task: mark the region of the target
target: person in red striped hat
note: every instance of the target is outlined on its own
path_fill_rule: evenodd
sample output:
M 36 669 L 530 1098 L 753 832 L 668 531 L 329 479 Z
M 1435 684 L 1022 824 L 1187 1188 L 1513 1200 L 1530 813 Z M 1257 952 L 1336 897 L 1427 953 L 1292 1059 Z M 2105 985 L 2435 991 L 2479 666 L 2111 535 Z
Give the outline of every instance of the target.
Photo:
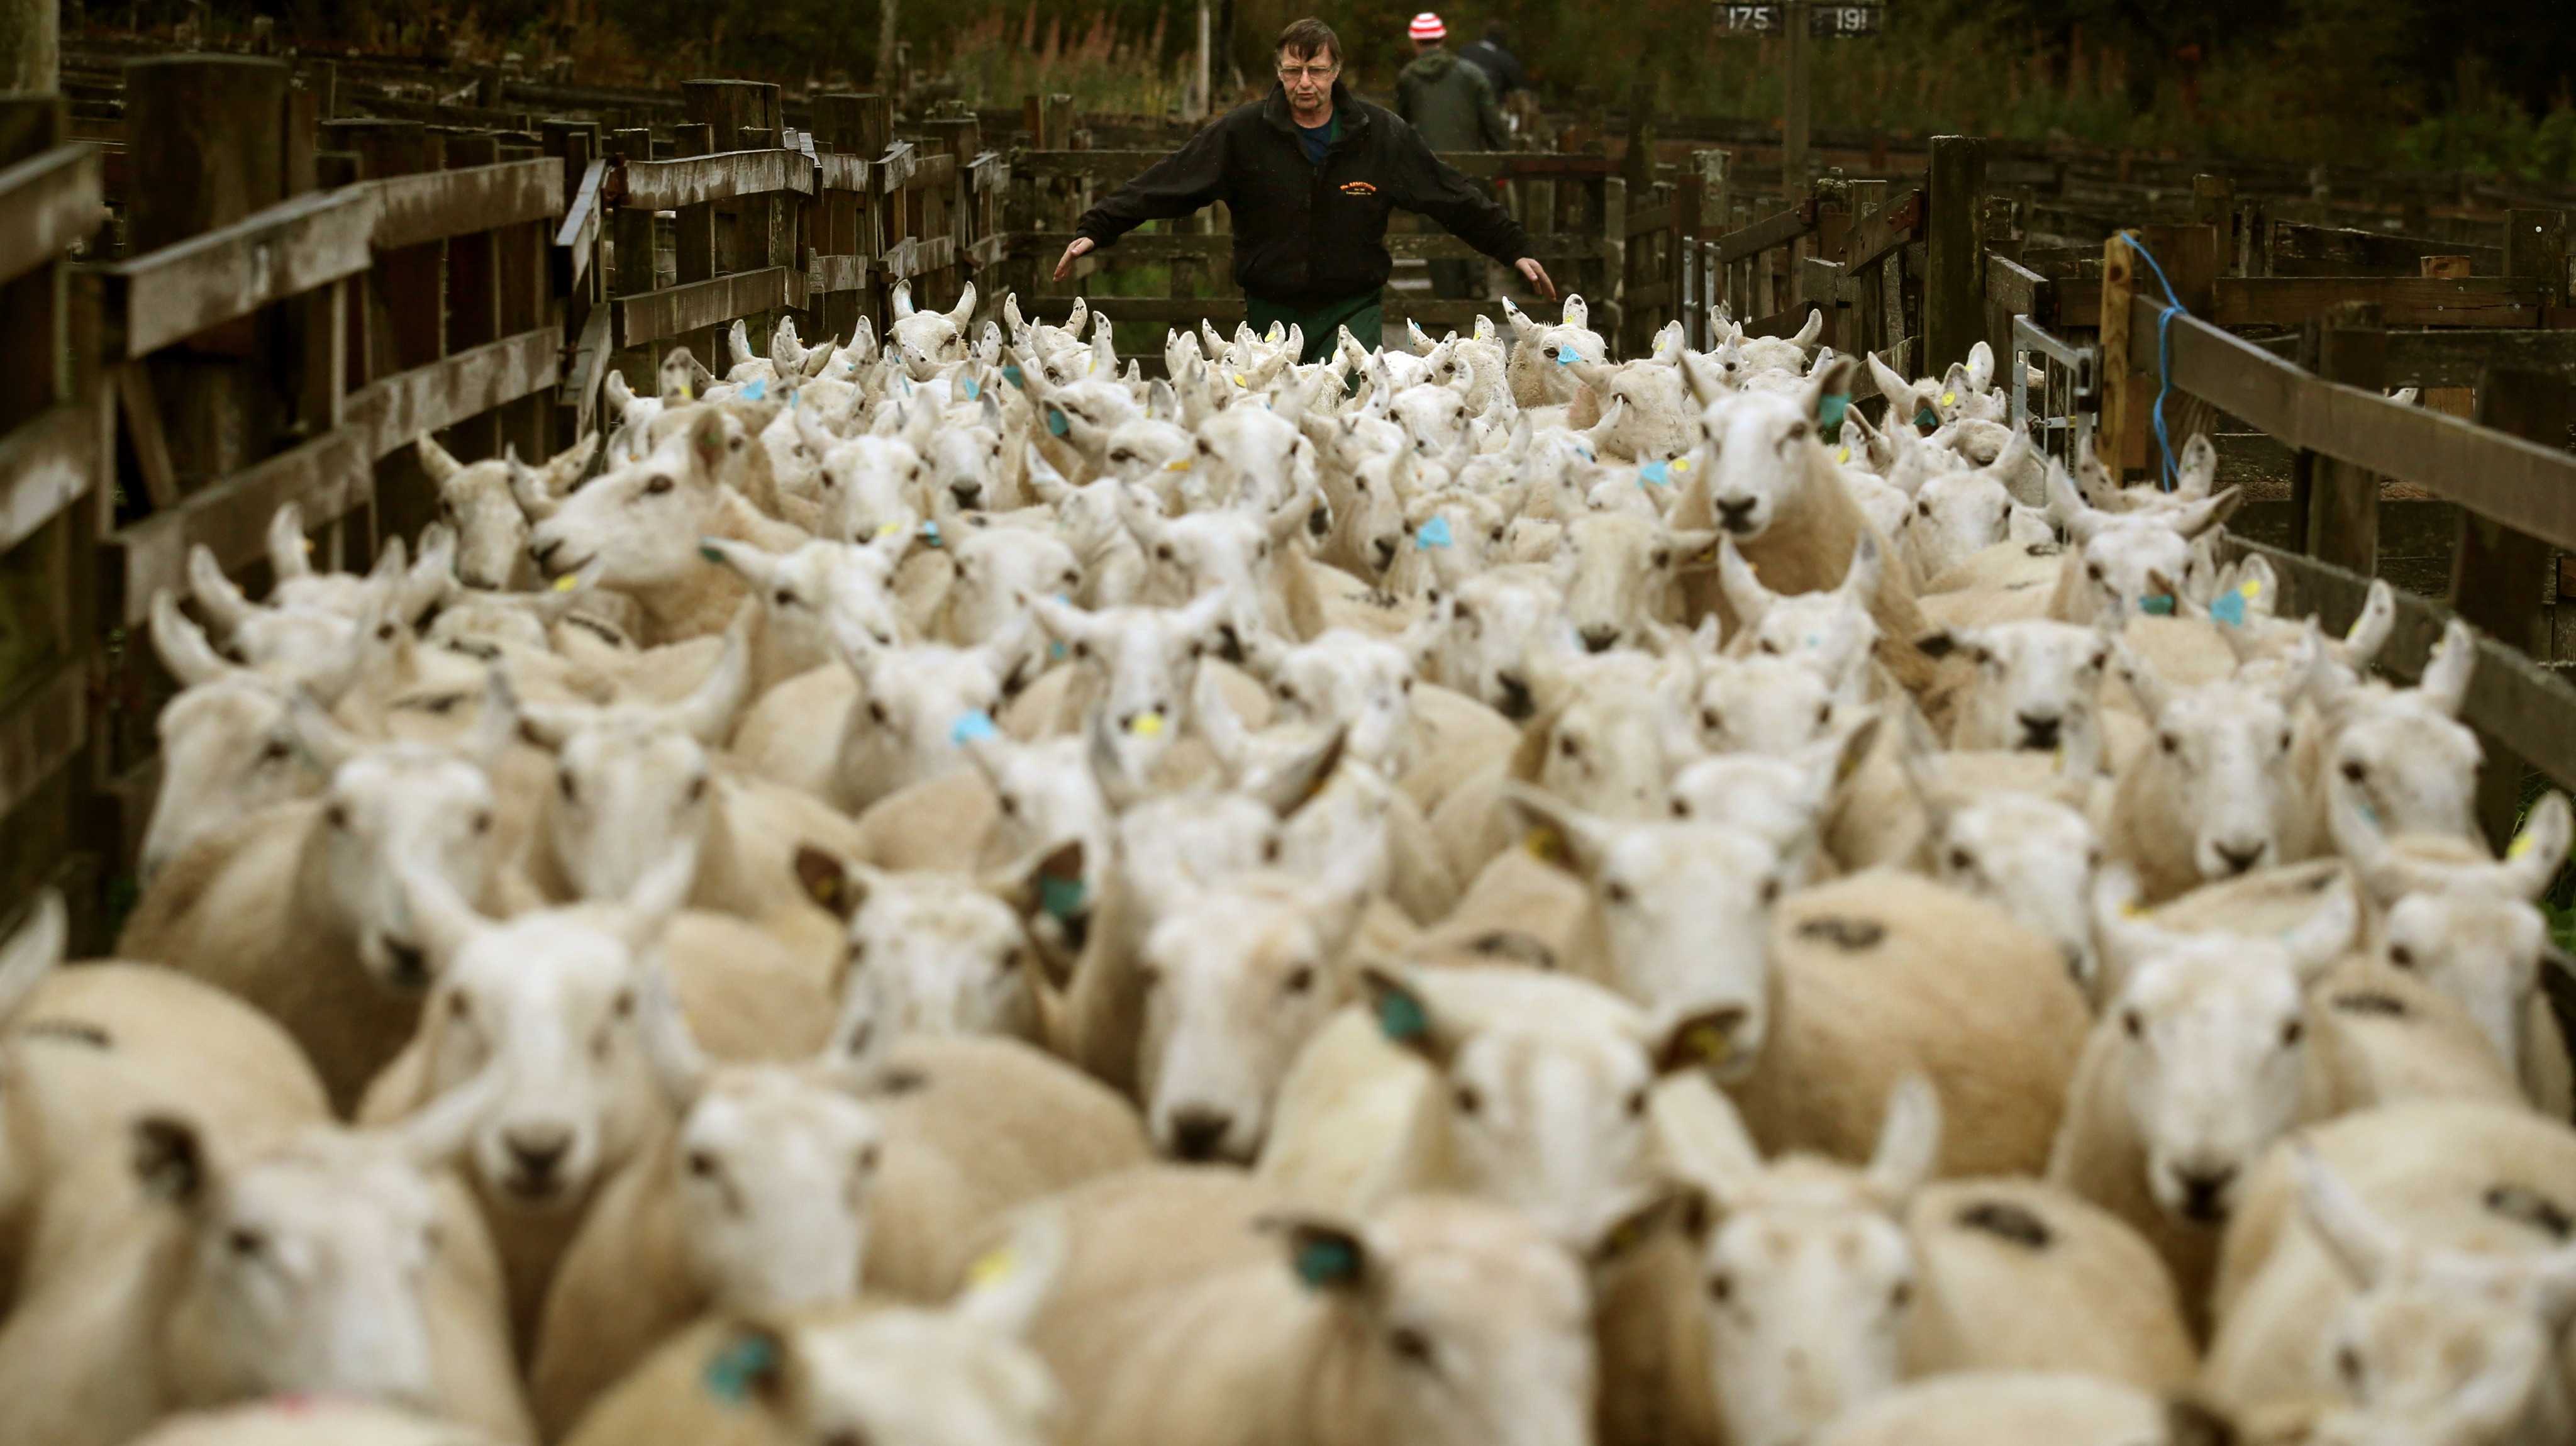
M 1426 11 L 1414 16 L 1408 29 L 1418 55 L 1399 75 L 1396 110 L 1434 151 L 1494 151 L 1508 148 L 1510 134 L 1487 76 L 1474 65 L 1463 63 L 1445 46 L 1446 27 L 1438 13 Z M 1427 264 L 1436 298 L 1465 299 L 1473 295 L 1476 263 L 1463 259 L 1431 259 Z

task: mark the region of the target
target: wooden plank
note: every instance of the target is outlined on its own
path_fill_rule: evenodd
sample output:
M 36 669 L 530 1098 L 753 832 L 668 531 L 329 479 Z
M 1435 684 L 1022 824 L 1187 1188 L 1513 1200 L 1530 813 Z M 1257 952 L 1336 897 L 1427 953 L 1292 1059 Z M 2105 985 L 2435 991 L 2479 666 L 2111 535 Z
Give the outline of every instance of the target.
M 2576 788 L 2576 690 L 2561 675 L 2490 637 L 2478 634 L 2478 664 L 2472 675 L 2462 716 L 2565 787 Z M 2226 559 L 2257 553 L 2270 562 L 2283 590 L 2277 606 L 2284 617 L 2315 613 L 2329 632 L 2339 635 L 2358 617 L 2368 592 L 2370 579 L 2296 554 L 2225 534 L 2219 546 Z M 2418 680 L 2430 651 L 2451 616 L 2448 610 L 2400 588 L 2396 591 L 2397 621 L 2374 666 L 2401 684 Z
M 1016 149 L 1008 154 L 1014 175 L 1034 178 L 1087 180 L 1113 185 L 1126 181 L 1172 153 L 1166 150 L 1050 150 Z M 1573 155 L 1531 152 L 1439 152 L 1439 159 L 1470 177 L 1486 179 L 1588 179 L 1618 174 L 1620 158 L 1602 155 Z
M 2323 453 L 2397 481 L 2415 483 L 2493 520 L 2576 552 L 2576 456 L 2482 428 L 2458 418 L 2398 404 L 2380 395 L 2320 380 L 2261 348 L 2189 316 L 2177 316 L 2170 326 L 2174 384 L 2292 447 Z M 2157 302 L 2132 297 L 2129 361 L 2132 366 L 2155 367 Z
M 135 626 L 147 619 L 151 597 L 157 588 L 185 589 L 185 559 L 191 546 L 203 542 L 228 572 L 264 556 L 266 530 L 279 505 L 298 503 L 307 528 L 319 528 L 374 500 L 373 473 L 365 429 L 346 425 L 233 475 L 111 535 L 104 543 L 122 558 L 108 564 L 122 573 L 122 623 Z
M 2364 469 L 2304 451 L 2297 456 L 2292 492 L 2294 500 L 2305 504 L 2303 551 L 2365 577 L 2377 573 L 2380 481 Z M 2375 307 L 2345 302 L 2310 320 L 2302 331 L 2301 364 L 2316 376 L 2376 394 L 2386 388 L 2385 331 Z
M 2464 255 L 2470 258 L 2472 276 L 2494 277 L 2502 274 L 2503 252 L 2501 247 L 2468 245 L 2374 232 L 2273 220 L 2270 230 L 2274 276 L 2303 277 L 2418 276 L 2421 258 L 2430 255 Z
M 979 192 L 997 192 L 1006 190 L 1012 177 L 1008 156 L 998 151 L 982 151 L 969 164 L 971 190 Z
M 2096 454 L 2115 482 L 2122 481 L 2130 452 L 2143 450 L 2129 434 L 2136 411 L 2133 329 L 2142 327 L 2152 349 L 2157 332 L 2153 317 L 2162 313 L 2161 305 L 2143 313 L 2131 306 L 2132 289 L 2138 279 L 2136 254 L 2125 235 L 2113 235 L 2103 243 L 2103 282 L 2092 290 L 2100 315 L 2101 405 L 2095 443 Z M 2134 307 L 2147 307 L 2145 298 L 2136 298 Z M 2134 322 L 2138 315 L 2150 315 L 2145 323 Z M 2061 315 L 2061 326 L 2073 324 Z
M 889 192 L 898 189 L 913 191 L 939 189 L 953 186 L 956 179 L 956 156 L 944 153 L 922 155 L 916 154 L 911 165 L 904 170 L 899 181 L 889 172 L 883 188 Z
M 856 291 L 865 288 L 871 267 L 868 258 L 855 255 L 816 255 L 811 258 L 808 271 L 807 289 L 809 294 Z
M 597 398 L 612 356 L 612 313 L 608 306 L 593 307 L 585 322 L 581 338 L 574 352 L 572 371 L 565 384 L 574 413 L 573 436 L 577 438 L 592 431 L 596 424 Z M 558 404 L 568 399 L 559 391 Z
M 604 160 L 590 161 L 581 183 L 554 236 L 553 246 L 567 261 L 559 279 L 559 288 L 567 293 L 577 290 L 597 250 L 602 207 L 601 198 L 608 163 Z
M 2216 305 L 2208 319 L 2223 327 L 2296 326 L 2342 301 L 2378 304 L 2385 324 L 2403 326 L 2534 327 L 2540 323 L 2542 298 L 2536 283 L 2492 278 L 2449 280 L 2414 277 L 2376 278 L 2273 277 L 2220 279 L 2216 283 Z
M 2388 382 L 2396 386 L 2412 385 L 2430 389 L 2473 387 L 2482 368 L 2555 371 L 2576 382 L 2576 332 L 2510 330 L 2506 331 L 2432 331 L 2392 332 L 2389 338 Z
M 1932 141 L 1925 229 L 1927 250 L 1924 290 L 1924 350 L 1920 364 L 1927 375 L 1941 376 L 1951 364 L 1965 362 L 1973 344 L 1984 336 L 1984 248 L 1980 233 L 1980 208 L 1985 187 L 1986 145 L 1980 137 L 1935 136 Z
M 2054 322 L 2053 310 L 2054 282 L 2005 256 L 1989 251 L 1986 256 L 1986 294 L 1990 303 L 2000 306 L 2008 315 L 2030 316 L 2036 324 L 2046 328 Z
M 1624 223 L 1624 237 L 1631 239 L 1669 230 L 1673 227 L 1673 207 L 1668 203 L 1627 212 Z
M 104 470 L 101 453 L 105 435 L 103 408 L 108 394 L 102 389 L 91 398 L 58 405 L 0 437 L 0 552 L 11 550 L 88 491 Z
M 1232 257 L 1236 239 L 1231 233 L 1130 233 L 1096 253 L 1103 266 L 1134 262 L 1180 259 L 1212 260 Z M 1468 243 L 1445 233 L 1389 234 L 1382 240 L 1395 259 L 1472 259 L 1484 255 Z M 1567 233 L 1533 233 L 1530 254 L 1543 261 L 1601 259 L 1609 253 L 1606 240 L 1598 235 Z M 1053 259 L 1075 238 L 1076 232 L 1010 232 L 1007 237 L 1008 254 Z
M 296 197 L 229 226 L 102 269 L 106 280 L 107 339 L 117 357 L 137 357 L 252 312 L 265 305 L 369 269 L 377 199 L 365 186 Z
M 0 815 L 5 815 L 32 796 L 78 749 L 86 736 L 87 669 L 80 661 L 64 665 L 0 714 Z
M 381 379 L 347 397 L 343 409 L 344 425 L 361 429 L 367 437 L 367 457 L 372 461 L 410 444 L 421 431 L 437 432 L 555 384 L 560 370 L 560 336 L 553 327 L 542 327 L 452 354 L 437 362 Z
M 1764 251 L 1787 244 L 1813 232 L 1815 228 L 1815 214 L 1812 202 L 1775 214 L 1735 232 L 1716 238 L 1716 261 L 1722 266 L 1745 260 Z
M 363 183 L 378 196 L 379 211 L 372 244 L 387 250 L 558 216 L 564 211 L 563 166 L 553 157 L 391 177 Z
M 0 281 L 12 280 L 61 255 L 69 246 L 94 232 L 105 217 L 102 152 L 90 145 L 59 146 L 0 171 Z
M 148 370 L 140 360 L 127 362 L 115 368 L 115 387 L 147 498 L 153 508 L 162 509 L 175 505 L 179 497 L 175 470 L 156 393 Z
M 827 191 L 865 192 L 871 190 L 870 161 L 865 157 L 852 154 L 829 153 L 819 156 L 821 187 Z
M 1842 258 L 1847 270 L 1856 273 L 1875 264 L 1900 247 L 1915 239 L 1923 216 L 1924 194 L 1919 188 L 1908 191 L 1882 205 L 1878 211 L 1855 222 L 1844 238 Z
M 815 168 L 798 153 L 774 148 L 656 161 L 623 160 L 607 184 L 610 205 L 637 209 L 668 210 L 736 198 L 787 192 L 813 194 L 815 187 Z
M 805 308 L 806 273 L 789 267 L 769 267 L 761 270 L 720 276 L 672 288 L 616 300 L 618 346 L 634 346 L 675 337 L 703 328 L 723 326 L 735 319 L 782 307 Z

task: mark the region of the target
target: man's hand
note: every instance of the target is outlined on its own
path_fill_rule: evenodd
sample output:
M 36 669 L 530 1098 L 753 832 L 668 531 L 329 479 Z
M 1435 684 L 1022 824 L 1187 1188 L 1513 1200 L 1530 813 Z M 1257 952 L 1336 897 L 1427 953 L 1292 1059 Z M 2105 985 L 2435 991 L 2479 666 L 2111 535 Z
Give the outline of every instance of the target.
M 1094 249 L 1094 242 L 1089 237 L 1077 237 L 1066 249 L 1053 272 L 1053 280 L 1060 282 L 1068 277 L 1076 260 Z M 1524 263 L 1525 267 L 1536 263 Z
M 1514 263 L 1520 274 L 1549 300 L 1555 300 L 1559 297 L 1551 279 L 1539 261 L 1530 257 L 1522 257 Z M 1060 266 L 1057 279 L 1062 279 L 1063 270 Z M 1087 243 L 1077 241 L 1075 246 L 1082 246 Z M 1076 253 L 1068 251 L 1068 264 L 1071 255 Z

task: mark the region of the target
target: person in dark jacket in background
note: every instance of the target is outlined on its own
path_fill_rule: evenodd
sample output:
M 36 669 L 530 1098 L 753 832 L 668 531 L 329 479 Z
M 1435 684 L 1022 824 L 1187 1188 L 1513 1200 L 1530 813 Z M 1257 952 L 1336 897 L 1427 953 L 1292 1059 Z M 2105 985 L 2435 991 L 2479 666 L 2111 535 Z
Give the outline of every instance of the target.
M 1482 70 L 1464 63 L 1445 47 L 1446 27 L 1438 14 L 1426 11 L 1415 16 L 1408 29 L 1418 55 L 1399 75 L 1396 110 L 1434 151 L 1490 151 L 1508 148 L 1510 132 L 1496 104 L 1494 92 Z M 1451 300 L 1471 297 L 1476 266 L 1466 259 L 1442 258 L 1427 262 L 1435 296 Z
M 1428 216 L 1484 253 L 1512 266 L 1550 300 L 1557 293 L 1519 224 L 1480 186 L 1437 159 L 1408 124 L 1390 111 L 1358 101 L 1340 81 L 1344 53 L 1334 32 L 1318 19 L 1288 25 L 1275 49 L 1281 85 L 1262 100 L 1232 111 L 1086 212 L 1053 274 L 1060 282 L 1081 256 L 1109 245 L 1146 220 L 1184 216 L 1221 199 L 1232 211 L 1235 279 L 1246 295 L 1248 319 L 1258 332 L 1277 322 L 1303 328 L 1305 362 L 1331 356 L 1339 327 L 1347 325 L 1362 346 L 1379 345 L 1382 291 L 1393 264 L 1383 240 L 1390 211 L 1398 207 Z
M 1513 92 L 1528 88 L 1527 75 L 1516 57 L 1507 49 L 1508 28 L 1504 21 L 1493 19 L 1485 23 L 1481 40 L 1458 49 L 1458 59 L 1474 66 L 1485 75 L 1498 100 L 1507 102 Z

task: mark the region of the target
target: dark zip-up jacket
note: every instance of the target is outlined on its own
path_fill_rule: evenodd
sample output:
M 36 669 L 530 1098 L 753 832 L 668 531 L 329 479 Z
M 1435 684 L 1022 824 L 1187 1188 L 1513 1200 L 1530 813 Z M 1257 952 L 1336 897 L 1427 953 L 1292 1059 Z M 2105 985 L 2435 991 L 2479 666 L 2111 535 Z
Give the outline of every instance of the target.
M 1393 264 L 1383 242 L 1390 210 L 1399 208 L 1425 215 L 1487 255 L 1508 264 L 1531 252 L 1526 234 L 1484 187 L 1439 160 L 1403 120 L 1383 108 L 1358 101 L 1337 81 L 1332 98 L 1338 133 L 1320 166 L 1308 161 L 1282 89 L 1232 111 L 1083 214 L 1076 230 L 1103 249 L 1146 220 L 1184 216 L 1222 199 L 1232 211 L 1235 282 L 1247 293 L 1284 306 L 1314 309 L 1383 288 Z

